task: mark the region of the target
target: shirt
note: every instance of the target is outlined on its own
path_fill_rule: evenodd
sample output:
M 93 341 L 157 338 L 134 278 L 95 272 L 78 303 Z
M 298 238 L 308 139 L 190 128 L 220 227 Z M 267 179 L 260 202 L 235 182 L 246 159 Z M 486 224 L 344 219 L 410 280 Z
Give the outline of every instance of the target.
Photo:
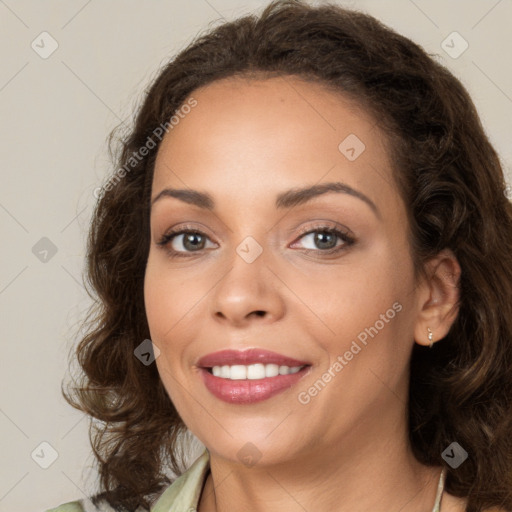
M 151 512 L 196 512 L 199 502 L 200 495 L 209 471 L 209 454 L 206 449 L 203 454 L 194 461 L 190 468 L 174 481 L 161 495 L 156 502 L 151 508 Z M 105 504 L 96 509 L 89 500 L 80 500 L 67 503 L 45 512 L 99 512 L 116 512 L 111 507 Z M 441 499 L 444 487 L 445 473 L 443 469 L 439 480 L 436 498 L 432 512 L 439 512 Z
M 194 462 L 189 469 L 174 481 L 160 496 L 151 508 L 151 512 L 196 512 L 202 488 L 209 470 L 209 454 L 206 449 Z M 95 508 L 90 500 L 85 499 L 75 501 L 66 503 L 45 512 L 117 512 L 105 502 Z

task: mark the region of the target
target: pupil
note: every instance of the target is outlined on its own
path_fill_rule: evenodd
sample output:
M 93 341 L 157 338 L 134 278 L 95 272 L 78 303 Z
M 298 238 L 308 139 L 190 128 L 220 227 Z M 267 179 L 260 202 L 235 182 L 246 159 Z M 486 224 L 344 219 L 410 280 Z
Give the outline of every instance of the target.
M 185 248 L 190 249 L 196 249 L 200 246 L 202 246 L 201 239 L 197 244 L 198 238 L 199 240 L 202 236 L 196 233 L 191 233 L 187 235 L 186 235 L 184 239 L 184 244 Z M 187 244 L 192 244 L 188 246 L 187 245 Z
M 329 249 L 334 247 L 335 245 L 332 244 L 332 241 L 335 240 L 334 234 L 326 232 L 320 232 L 322 233 L 317 233 L 315 238 L 315 242 L 319 248 L 324 249 Z M 331 243 L 329 243 L 329 237 Z

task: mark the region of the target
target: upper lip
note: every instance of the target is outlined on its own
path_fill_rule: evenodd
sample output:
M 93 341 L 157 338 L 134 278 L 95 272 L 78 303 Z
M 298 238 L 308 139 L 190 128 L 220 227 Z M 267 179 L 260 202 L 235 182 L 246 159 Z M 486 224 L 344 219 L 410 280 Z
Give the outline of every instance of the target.
M 211 368 L 215 366 L 232 365 L 240 364 L 245 365 L 260 363 L 261 364 L 274 364 L 292 367 L 296 367 L 309 365 L 309 363 L 279 354 L 271 351 L 255 348 L 240 350 L 227 349 L 208 354 L 200 358 L 197 365 L 204 368 Z

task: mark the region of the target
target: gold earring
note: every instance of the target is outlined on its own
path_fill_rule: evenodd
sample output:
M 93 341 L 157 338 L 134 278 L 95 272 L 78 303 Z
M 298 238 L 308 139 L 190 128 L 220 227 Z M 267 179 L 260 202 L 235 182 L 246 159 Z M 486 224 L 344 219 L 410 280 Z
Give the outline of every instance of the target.
M 428 335 L 428 339 L 430 343 L 430 348 L 434 347 L 433 346 L 433 334 L 430 328 L 428 327 L 427 326 Z

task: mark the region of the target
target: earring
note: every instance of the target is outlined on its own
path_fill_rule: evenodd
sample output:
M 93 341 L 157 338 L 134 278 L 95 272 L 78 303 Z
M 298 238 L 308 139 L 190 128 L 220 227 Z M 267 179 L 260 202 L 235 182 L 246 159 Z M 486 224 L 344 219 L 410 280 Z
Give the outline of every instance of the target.
M 433 346 L 433 334 L 430 328 L 428 327 L 427 326 L 428 335 L 428 339 L 430 343 L 429 347 L 432 348 Z

